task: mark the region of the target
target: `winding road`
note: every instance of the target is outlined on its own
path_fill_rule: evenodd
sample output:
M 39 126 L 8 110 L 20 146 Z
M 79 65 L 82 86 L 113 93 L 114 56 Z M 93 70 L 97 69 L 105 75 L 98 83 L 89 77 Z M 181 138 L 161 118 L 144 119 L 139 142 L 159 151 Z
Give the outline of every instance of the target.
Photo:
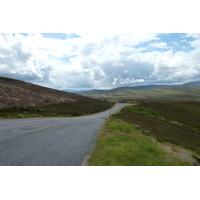
M 116 104 L 112 109 L 101 113 L 81 117 L 65 118 L 34 118 L 12 119 L 0 119 L 0 166 L 80 166 L 86 156 L 90 155 L 94 148 L 97 137 L 97 134 L 101 129 L 106 117 L 116 112 L 128 104 Z

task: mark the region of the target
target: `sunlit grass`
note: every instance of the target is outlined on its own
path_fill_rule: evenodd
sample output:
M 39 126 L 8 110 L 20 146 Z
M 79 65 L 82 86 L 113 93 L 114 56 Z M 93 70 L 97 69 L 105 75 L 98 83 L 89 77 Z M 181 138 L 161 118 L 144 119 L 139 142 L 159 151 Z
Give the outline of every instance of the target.
M 158 143 L 156 140 L 141 133 L 132 125 L 118 119 L 112 119 L 108 120 L 103 129 L 99 134 L 99 138 L 97 141 L 96 147 L 88 161 L 88 165 L 95 166 L 161 166 L 182 165 L 189 165 L 182 162 L 173 156 L 173 155 L 158 147 Z
M 126 111 L 140 114 L 145 115 L 152 116 L 150 117 L 162 118 L 159 113 L 158 113 L 154 111 L 150 108 L 147 109 L 147 108 L 138 107 L 133 105 L 129 105 L 129 106 L 124 107 L 122 110 Z

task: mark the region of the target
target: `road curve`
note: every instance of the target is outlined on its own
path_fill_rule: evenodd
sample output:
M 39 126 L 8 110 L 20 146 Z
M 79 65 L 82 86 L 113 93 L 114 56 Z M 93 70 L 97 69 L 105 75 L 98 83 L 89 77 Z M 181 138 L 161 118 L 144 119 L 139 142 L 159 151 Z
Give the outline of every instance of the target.
M 112 109 L 101 113 L 81 117 L 65 118 L 34 118 L 12 119 L 0 119 L 0 166 L 80 166 L 86 156 L 90 154 L 94 148 L 97 137 L 97 133 L 101 128 L 107 116 L 116 112 L 128 104 L 116 104 Z

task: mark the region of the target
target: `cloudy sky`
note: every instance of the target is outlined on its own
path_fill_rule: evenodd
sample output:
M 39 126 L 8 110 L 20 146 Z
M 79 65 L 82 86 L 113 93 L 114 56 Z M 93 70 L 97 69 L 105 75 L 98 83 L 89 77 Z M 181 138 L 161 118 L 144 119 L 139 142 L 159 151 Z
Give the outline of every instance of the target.
M 135 86 L 135 85 L 158 84 L 179 84 L 190 81 L 196 81 L 200 80 L 200 34 L 171 33 L 167 34 L 147 33 L 122 33 L 118 34 L 78 33 L 27 33 L 4 33 L 0 35 L 0 76 L 14 78 L 49 87 L 59 89 L 107 89 L 127 85 Z

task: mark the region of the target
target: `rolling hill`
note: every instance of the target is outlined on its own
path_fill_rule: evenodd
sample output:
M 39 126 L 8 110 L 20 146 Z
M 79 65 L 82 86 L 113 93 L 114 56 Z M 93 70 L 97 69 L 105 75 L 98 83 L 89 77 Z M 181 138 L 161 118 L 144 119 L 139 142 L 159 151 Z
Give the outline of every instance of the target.
M 41 106 L 53 104 L 64 103 L 75 102 L 83 98 L 83 96 L 76 94 L 66 92 L 48 88 L 18 80 L 7 78 L 0 77 L 0 108 L 6 108 L 16 106 Z
M 183 86 L 189 86 L 193 87 L 200 86 L 200 81 L 195 81 L 197 82 L 189 82 L 182 85 Z
M 119 87 L 108 90 L 100 90 L 96 89 L 88 91 L 82 92 L 77 93 L 83 95 L 88 96 L 93 95 L 106 94 L 110 94 L 122 91 L 132 90 L 139 91 L 144 90 L 148 90 L 164 88 L 171 88 L 176 87 L 174 88 L 183 87 L 196 87 L 200 86 L 200 81 L 196 81 L 198 82 L 190 82 L 180 85 L 147 85 L 135 86 L 131 86 Z
M 62 91 L 44 87 L 26 82 L 13 79 L 0 77 L 0 118 L 10 118 L 33 117 L 61 117 L 80 116 L 105 111 L 115 104 L 111 103 L 105 100 L 104 101 L 72 93 Z

